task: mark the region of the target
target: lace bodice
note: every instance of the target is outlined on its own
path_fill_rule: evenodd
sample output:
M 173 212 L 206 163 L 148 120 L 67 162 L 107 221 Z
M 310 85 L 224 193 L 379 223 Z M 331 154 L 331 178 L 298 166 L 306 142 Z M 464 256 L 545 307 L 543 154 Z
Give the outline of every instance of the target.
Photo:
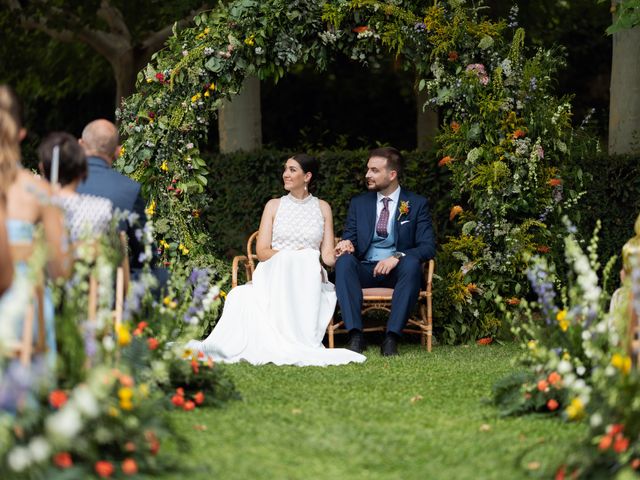
M 302 200 L 298 200 L 289 194 L 281 198 L 274 222 L 272 236 L 272 248 L 276 250 L 296 250 L 306 248 L 319 249 L 322 241 L 324 230 L 324 219 L 320 207 L 318 199 L 311 195 Z

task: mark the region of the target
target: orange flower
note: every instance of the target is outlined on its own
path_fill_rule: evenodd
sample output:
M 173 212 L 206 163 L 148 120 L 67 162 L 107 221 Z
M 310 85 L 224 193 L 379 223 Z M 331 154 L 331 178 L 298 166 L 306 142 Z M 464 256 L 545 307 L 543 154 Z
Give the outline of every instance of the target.
M 559 178 L 553 178 L 549 180 L 547 182 L 550 186 L 554 187 L 562 185 L 562 180 Z
M 613 436 L 623 432 L 624 430 L 624 425 L 622 424 L 613 424 L 608 426 L 607 431 L 608 434 Z
M 625 437 L 621 434 L 617 434 L 613 446 L 614 451 L 617 453 L 621 453 L 625 452 L 628 448 L 629 444 L 629 439 Z
M 564 480 L 565 478 L 565 468 L 567 468 L 563 465 L 561 466 L 560 466 L 556 472 L 555 479 L 556 480 Z
M 472 293 L 477 293 L 479 289 L 475 283 L 470 283 L 466 285 L 466 287 L 468 292 L 474 294 Z
M 610 435 L 606 435 L 601 438 L 598 447 L 599 450 L 604 451 L 608 450 L 611 446 L 613 439 Z
M 192 211 L 192 216 L 195 218 L 199 218 L 201 213 L 199 209 L 196 209 Z
M 95 463 L 95 470 L 99 477 L 104 478 L 109 478 L 114 472 L 114 466 L 110 462 L 106 461 L 99 461 Z
M 196 405 L 193 401 L 189 400 L 184 403 L 183 409 L 186 411 L 190 411 L 195 409 Z
M 640 469 L 640 459 L 636 458 L 632 460 L 630 464 L 632 468 L 632 469 L 637 470 L 639 467 Z
M 551 372 L 549 375 L 549 377 L 547 379 L 551 385 L 555 385 L 559 383 L 562 379 L 562 378 L 558 372 Z
M 136 446 L 134 442 L 130 441 L 124 445 L 124 450 L 128 452 L 132 452 L 136 451 Z
M 459 57 L 458 53 L 455 51 L 450 51 L 448 54 L 448 61 L 453 62 L 455 62 Z
M 559 403 L 554 399 L 549 399 L 546 405 L 547 407 L 550 411 L 554 411 L 559 407 Z
M 66 393 L 61 390 L 55 390 L 49 393 L 49 402 L 51 406 L 57 409 L 61 408 L 68 400 Z
M 369 27 L 367 26 L 359 26 L 354 28 L 351 30 L 355 33 L 361 33 L 365 32 L 369 30 Z
M 60 468 L 63 469 L 69 468 L 73 466 L 72 456 L 67 452 L 60 452 L 54 456 L 53 460 L 55 465 Z
M 182 387 L 178 387 L 176 390 L 177 395 L 182 396 L 184 396 L 184 389 Z
M 185 401 L 183 396 L 176 394 L 171 399 L 172 404 L 177 407 L 180 407 L 184 405 Z
M 194 374 L 198 374 L 199 370 L 199 364 L 197 360 L 193 359 L 192 358 L 191 365 L 192 369 Z
M 119 378 L 119 380 L 122 386 L 130 388 L 134 386 L 135 383 L 134 380 L 131 376 L 122 374 Z
M 148 346 L 149 350 L 153 350 L 157 349 L 159 345 L 159 341 L 157 339 L 153 338 L 148 338 L 147 341 Z
M 451 208 L 449 216 L 450 221 L 454 221 L 453 220 L 459 213 L 463 212 L 463 208 L 461 206 L 457 205 L 456 205 Z
M 524 137 L 526 134 L 526 132 L 521 129 L 516 129 L 513 134 L 513 138 L 516 139 Z
M 460 124 L 458 122 L 454 121 L 452 122 L 451 122 L 450 126 L 453 132 L 456 133 L 458 132 L 460 128 Z
M 441 167 L 450 163 L 454 160 L 453 158 L 449 156 L 445 156 L 438 162 L 438 166 L 440 166 Z
M 200 391 L 196 393 L 193 398 L 195 402 L 195 403 L 199 405 L 203 403 L 205 398 L 204 393 L 201 391 Z
M 127 475 L 134 475 L 138 472 L 138 468 L 136 463 L 134 459 L 130 458 L 127 458 L 122 462 L 121 467 L 123 473 Z
M 477 340 L 476 343 L 478 345 L 489 345 L 491 342 L 492 344 L 493 339 L 492 337 L 485 337 Z
M 520 302 L 520 298 L 516 297 L 511 297 L 506 300 L 506 303 L 509 305 L 518 305 Z
M 549 386 L 546 380 L 540 380 L 537 384 L 537 389 L 542 392 L 547 390 Z
M 543 245 L 539 245 L 536 247 L 536 251 L 537 251 L 540 253 L 549 253 L 551 249 L 549 246 Z

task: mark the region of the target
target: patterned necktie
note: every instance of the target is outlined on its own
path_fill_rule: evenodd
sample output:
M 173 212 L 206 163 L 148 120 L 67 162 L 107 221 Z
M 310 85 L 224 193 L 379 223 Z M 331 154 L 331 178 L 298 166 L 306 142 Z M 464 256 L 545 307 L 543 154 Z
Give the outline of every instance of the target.
M 376 231 L 377 235 L 385 239 L 388 235 L 387 227 L 389 216 L 388 203 L 392 200 L 385 196 L 382 200 L 384 205 L 379 217 L 378 221 L 376 225 Z

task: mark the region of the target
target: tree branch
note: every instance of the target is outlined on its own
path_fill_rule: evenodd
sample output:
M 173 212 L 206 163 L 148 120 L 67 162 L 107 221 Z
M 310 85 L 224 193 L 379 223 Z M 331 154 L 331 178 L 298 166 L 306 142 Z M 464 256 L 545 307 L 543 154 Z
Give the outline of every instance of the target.
M 120 10 L 112 5 L 109 0 L 102 0 L 100 7 L 96 12 L 97 17 L 103 19 L 109 26 L 111 32 L 126 38 L 129 43 L 131 42 L 131 35 L 129 29 L 124 20 L 124 18 Z

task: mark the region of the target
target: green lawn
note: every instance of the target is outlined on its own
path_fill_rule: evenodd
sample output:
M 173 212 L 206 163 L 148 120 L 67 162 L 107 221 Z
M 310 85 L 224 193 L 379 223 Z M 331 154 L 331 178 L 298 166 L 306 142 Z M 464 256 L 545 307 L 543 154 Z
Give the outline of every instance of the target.
M 226 367 L 243 396 L 243 400 L 232 402 L 223 408 L 171 413 L 174 424 L 189 438 L 190 448 L 180 461 L 193 469 L 187 476 L 166 476 L 162 478 L 215 479 L 318 479 L 322 478 L 377 479 L 505 479 L 538 477 L 559 463 L 586 429 L 584 425 L 567 424 L 555 418 L 539 415 L 516 418 L 500 418 L 493 407 L 484 403 L 494 381 L 511 369 L 511 360 L 518 351 L 514 345 L 482 347 L 435 347 L 431 355 L 413 345 L 401 345 L 401 356 L 390 359 L 381 358 L 377 348 L 369 348 L 365 364 L 323 368 L 232 365 Z

